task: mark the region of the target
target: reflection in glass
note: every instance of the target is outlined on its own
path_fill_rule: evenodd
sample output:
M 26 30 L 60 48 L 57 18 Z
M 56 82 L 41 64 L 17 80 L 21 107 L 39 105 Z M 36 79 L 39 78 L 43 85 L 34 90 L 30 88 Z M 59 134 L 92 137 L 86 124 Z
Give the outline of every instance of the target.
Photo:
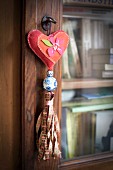
M 63 21 L 63 30 L 69 34 L 70 38 L 70 42 L 67 50 L 66 50 L 62 59 L 62 81 L 67 80 L 65 84 L 67 90 L 62 89 L 62 105 L 61 128 L 61 141 L 62 159 L 71 159 L 76 157 L 89 155 L 92 154 L 96 154 L 108 151 L 113 151 L 113 80 L 113 37 L 113 12 L 110 10 L 100 10 L 82 7 L 68 8 L 64 8 Z M 71 90 L 68 84 L 69 80 L 80 84 Z M 89 85 L 85 87 L 83 86 L 78 86 L 82 83 L 88 80 Z M 108 82 L 112 82 L 109 88 Z M 92 85 L 91 81 L 94 81 L 94 84 Z M 98 79 L 98 86 L 96 83 Z

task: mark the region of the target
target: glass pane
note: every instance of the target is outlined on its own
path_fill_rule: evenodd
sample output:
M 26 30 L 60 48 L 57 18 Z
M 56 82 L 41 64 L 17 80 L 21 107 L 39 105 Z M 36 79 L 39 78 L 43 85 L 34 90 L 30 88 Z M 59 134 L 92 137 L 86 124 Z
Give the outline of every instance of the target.
M 61 141 L 62 159 L 71 159 L 76 157 L 113 151 L 113 11 L 109 9 L 105 9 L 93 8 L 82 7 L 66 6 L 63 12 L 63 20 L 62 29 L 68 33 L 70 40 L 68 47 L 63 56 L 62 61 L 62 105 L 61 128 Z

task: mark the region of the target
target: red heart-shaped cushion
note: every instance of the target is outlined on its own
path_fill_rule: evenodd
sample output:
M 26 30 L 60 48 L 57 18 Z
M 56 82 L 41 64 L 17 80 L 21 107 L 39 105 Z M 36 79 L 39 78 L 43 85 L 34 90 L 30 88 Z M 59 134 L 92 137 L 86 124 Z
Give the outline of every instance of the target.
M 28 43 L 30 47 L 34 52 L 45 64 L 48 68 L 49 70 L 53 69 L 54 64 L 60 59 L 63 53 L 67 47 L 68 45 L 69 40 L 69 36 L 63 31 L 58 31 L 54 33 L 49 35 L 49 36 L 44 35 L 43 33 L 38 30 L 33 30 L 28 33 Z

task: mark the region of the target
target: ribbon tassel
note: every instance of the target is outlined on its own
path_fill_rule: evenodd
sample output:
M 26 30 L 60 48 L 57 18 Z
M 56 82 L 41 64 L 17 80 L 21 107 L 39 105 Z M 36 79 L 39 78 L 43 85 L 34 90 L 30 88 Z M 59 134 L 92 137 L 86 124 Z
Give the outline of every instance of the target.
M 57 115 L 54 111 L 53 107 L 54 93 L 52 92 L 45 92 L 45 100 L 44 109 L 39 116 L 39 117 L 37 121 L 36 127 L 37 137 L 37 142 L 38 156 L 38 160 L 45 159 L 43 160 L 47 160 L 51 157 L 55 157 L 54 158 L 58 157 L 59 158 L 61 157 L 61 153 L 59 149 L 58 137 L 60 132 L 59 124 L 58 120 Z M 39 133 L 40 130 L 40 135 Z

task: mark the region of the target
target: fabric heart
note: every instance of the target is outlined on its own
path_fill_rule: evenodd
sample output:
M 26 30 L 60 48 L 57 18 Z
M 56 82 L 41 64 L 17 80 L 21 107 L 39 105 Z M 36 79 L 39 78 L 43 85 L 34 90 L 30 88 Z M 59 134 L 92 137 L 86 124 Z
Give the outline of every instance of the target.
M 52 70 L 56 62 L 60 59 L 68 45 L 69 40 L 69 36 L 63 31 L 61 31 L 61 30 L 49 35 L 49 36 L 44 35 L 43 33 L 38 30 L 33 30 L 28 33 L 28 43 L 30 47 L 34 52 L 45 64 L 48 68 L 50 70 Z

